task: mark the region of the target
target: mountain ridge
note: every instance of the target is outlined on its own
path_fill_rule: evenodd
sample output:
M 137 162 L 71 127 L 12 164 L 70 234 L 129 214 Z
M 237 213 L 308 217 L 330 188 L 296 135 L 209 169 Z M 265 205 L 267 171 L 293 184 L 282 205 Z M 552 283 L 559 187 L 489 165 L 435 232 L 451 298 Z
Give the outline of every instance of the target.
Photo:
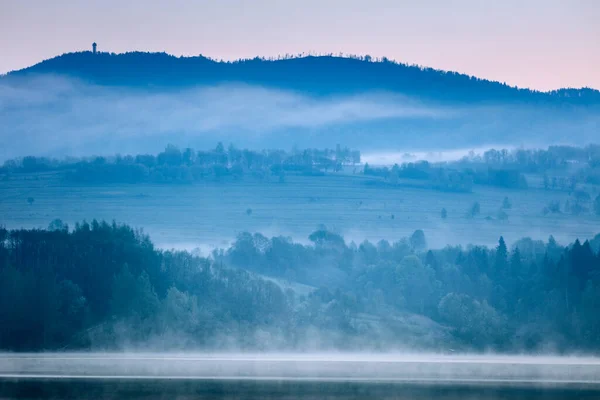
M 556 144 L 584 145 L 597 142 L 600 123 L 600 92 L 592 89 L 565 89 L 549 92 L 522 89 L 462 74 L 363 58 L 346 58 L 334 56 L 313 56 L 275 60 L 254 59 L 223 62 L 202 56 L 177 57 L 163 53 L 93 53 L 88 51 L 61 55 L 0 78 L 0 124 L 6 133 L 0 136 L 0 158 L 30 155 L 85 155 L 91 152 L 159 152 L 168 142 L 183 147 L 202 148 L 220 141 L 255 149 L 296 146 L 308 148 L 344 145 L 364 151 L 415 151 L 512 146 L 535 147 Z
M 0 78 L 25 77 L 37 74 L 55 74 L 76 77 L 103 85 L 146 87 L 176 87 L 237 82 L 287 89 L 319 95 L 357 93 L 369 91 L 387 91 L 442 101 L 487 102 L 531 102 L 579 104 L 600 104 L 600 91 L 590 88 L 563 88 L 551 91 L 541 91 L 513 86 L 456 72 L 446 71 L 394 62 L 387 59 L 373 61 L 368 57 L 345 57 L 332 55 L 291 57 L 276 59 L 253 58 L 230 61 L 219 61 L 203 56 L 175 56 L 165 53 L 140 52 L 114 53 L 82 51 L 60 55 L 20 70 L 10 72 Z

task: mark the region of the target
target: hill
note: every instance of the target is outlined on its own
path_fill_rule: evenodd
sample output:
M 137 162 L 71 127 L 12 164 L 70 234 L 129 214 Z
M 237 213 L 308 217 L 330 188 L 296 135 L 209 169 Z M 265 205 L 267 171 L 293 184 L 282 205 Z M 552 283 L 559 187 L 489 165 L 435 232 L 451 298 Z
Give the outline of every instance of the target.
M 353 58 L 334 56 L 312 56 L 271 60 L 259 58 L 229 62 L 217 61 L 202 56 L 188 57 L 177 57 L 164 53 L 131 52 L 122 54 L 106 53 L 94 53 L 88 51 L 66 54 L 41 62 L 28 68 L 10 73 L 7 77 L 37 74 L 52 74 L 74 76 L 100 84 L 138 86 L 178 87 L 192 85 L 209 85 L 236 82 L 296 90 L 313 94 L 351 93 L 371 91 L 387 91 L 446 101 L 481 101 L 494 102 L 519 101 L 562 102 L 582 104 L 600 104 L 600 91 L 588 88 L 574 89 L 562 89 L 550 92 L 541 92 L 509 86 L 505 84 L 458 73 L 398 63 L 387 60 L 371 61 L 369 57 Z
M 170 142 L 180 147 L 211 148 L 218 142 L 256 149 L 279 147 L 332 148 L 339 144 L 366 151 L 405 152 L 502 146 L 544 147 L 555 144 L 583 145 L 597 140 L 600 120 L 600 92 L 592 89 L 561 89 L 550 93 L 518 88 L 457 73 L 370 59 L 327 56 L 267 60 L 258 58 L 231 62 L 216 61 L 205 57 L 177 57 L 163 53 L 136 52 L 120 54 L 80 52 L 62 55 L 0 77 L 0 160 L 29 155 L 50 156 L 158 152 Z

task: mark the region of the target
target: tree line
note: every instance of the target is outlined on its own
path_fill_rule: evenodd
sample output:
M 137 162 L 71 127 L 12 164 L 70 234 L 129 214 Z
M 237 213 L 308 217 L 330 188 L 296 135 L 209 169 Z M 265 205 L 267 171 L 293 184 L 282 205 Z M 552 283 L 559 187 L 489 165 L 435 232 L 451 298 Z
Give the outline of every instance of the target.
M 86 159 L 66 159 L 60 160 L 30 156 L 17 160 L 6 160 L 0 172 L 5 174 L 18 173 L 31 173 L 55 171 L 65 171 L 66 180 L 76 183 L 139 183 L 143 182 L 166 183 L 187 183 L 208 179 L 232 179 L 250 176 L 260 179 L 274 178 L 283 182 L 286 173 L 312 175 L 330 171 L 339 171 L 344 165 L 355 165 L 360 163 L 361 156 L 359 151 L 337 145 L 336 149 L 272 150 L 255 151 L 247 149 L 239 149 L 232 145 L 227 148 L 219 142 L 215 148 L 207 151 L 197 151 L 191 148 L 181 149 L 173 145 L 169 145 L 157 155 L 145 154 L 108 157 L 93 157 Z
M 158 154 L 119 155 L 108 157 L 98 157 L 57 159 L 30 156 L 5 161 L 0 169 L 0 173 L 6 178 L 12 174 L 62 171 L 68 180 L 75 183 L 187 183 L 208 179 L 236 179 L 246 176 L 284 181 L 286 173 L 310 175 L 322 175 L 331 171 L 339 171 L 345 166 L 356 166 L 361 163 L 361 152 L 337 145 L 335 149 L 319 149 L 267 150 L 257 151 L 237 148 L 231 143 L 227 148 L 220 142 L 214 149 L 202 151 L 189 148 L 183 149 L 170 145 Z M 406 162 L 388 167 L 365 164 L 362 170 L 365 175 L 383 178 L 385 182 L 396 186 L 400 180 L 412 180 L 422 182 L 432 189 L 455 192 L 470 192 L 475 184 L 514 189 L 525 189 L 530 186 L 526 175 L 541 176 L 542 182 L 537 186 L 549 190 L 559 190 L 571 192 L 584 189 L 586 185 L 600 185 L 600 145 L 589 145 L 584 147 L 564 146 L 551 146 L 546 149 L 491 149 L 481 154 L 471 153 L 457 161 L 431 163 L 427 161 Z
M 583 147 L 563 145 L 559 146 L 550 146 L 546 149 L 490 149 L 481 154 L 476 154 L 472 152 L 454 164 L 463 168 L 474 168 L 483 165 L 493 168 L 513 169 L 525 174 L 538 174 L 544 177 L 543 188 L 548 189 L 575 190 L 579 184 L 600 184 L 600 144 L 591 144 Z
M 452 164 L 442 163 L 435 164 L 425 161 L 401 163 L 401 165 L 395 164 L 390 168 L 386 167 L 373 167 L 366 163 L 364 169 L 364 174 L 383 178 L 392 185 L 397 185 L 401 179 L 418 180 L 428 182 L 430 188 L 443 191 L 456 192 L 471 192 L 474 184 L 516 189 L 526 189 L 528 185 L 525 176 L 519 170 L 504 168 L 494 168 L 490 166 L 471 168 L 463 168 L 457 167 Z
M 501 237 L 496 247 L 456 246 L 428 250 L 425 232 L 419 230 L 409 237 L 396 241 L 347 243 L 341 235 L 321 227 L 311 234 L 307 245 L 285 237 L 268 238 L 260 234 L 242 233 L 231 246 L 203 257 L 186 252 L 157 250 L 145 234 L 126 225 L 94 221 L 69 228 L 57 219 L 46 230 L 0 230 L 0 344 L 4 350 L 39 350 L 140 347 L 146 346 L 154 349 L 193 348 L 290 349 L 294 348 L 389 349 L 412 343 L 413 348 L 513 351 L 598 351 L 600 347 L 600 235 L 592 240 L 561 246 L 551 237 L 545 242 L 525 238 L 509 247 Z

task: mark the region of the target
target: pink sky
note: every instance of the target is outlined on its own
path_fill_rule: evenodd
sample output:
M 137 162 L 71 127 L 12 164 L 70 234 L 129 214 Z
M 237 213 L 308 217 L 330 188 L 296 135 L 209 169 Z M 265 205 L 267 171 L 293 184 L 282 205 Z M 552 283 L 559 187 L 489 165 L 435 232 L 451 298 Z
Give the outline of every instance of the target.
M 383 0 L 175 0 L 165 1 L 137 0 L 27 0 L 0 0 L 0 73 L 22 68 L 62 53 L 92 48 L 91 43 L 96 40 L 101 51 L 121 52 L 133 50 L 164 51 L 177 55 L 205 55 L 215 58 L 230 59 L 301 52 L 367 54 L 377 57 L 385 56 L 403 62 L 462 72 L 523 87 L 545 90 L 563 87 L 600 87 L 600 1 L 592 0 L 423 0 L 419 1 Z

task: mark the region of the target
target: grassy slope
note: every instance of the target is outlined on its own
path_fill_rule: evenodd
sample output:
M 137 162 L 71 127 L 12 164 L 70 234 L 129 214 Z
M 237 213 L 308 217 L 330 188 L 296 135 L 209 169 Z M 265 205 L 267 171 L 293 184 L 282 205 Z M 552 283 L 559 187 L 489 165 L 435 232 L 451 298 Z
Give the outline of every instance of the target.
M 268 236 L 284 234 L 302 242 L 321 223 L 354 241 L 387 239 L 396 240 L 411 234 L 415 229 L 424 229 L 430 245 L 436 247 L 452 244 L 494 244 L 501 234 L 510 242 L 526 236 L 545 240 L 552 233 L 561 243 L 588 238 L 599 232 L 600 219 L 592 216 L 542 215 L 542 209 L 552 198 L 564 202 L 568 197 L 568 193 L 532 189 L 521 191 L 476 186 L 471 194 L 445 193 L 417 187 L 394 187 L 366 184 L 368 179 L 360 175 L 332 175 L 321 177 L 289 176 L 285 183 L 245 181 L 224 183 L 206 182 L 189 185 L 131 185 L 79 186 L 67 185 L 58 174 L 16 175 L 7 181 L 0 181 L 0 223 L 9 228 L 26 227 L 46 227 L 53 218 L 60 218 L 69 223 L 96 218 L 127 223 L 144 229 L 159 246 L 181 248 L 199 247 L 205 252 L 216 246 L 226 246 L 240 231 L 260 232 Z M 508 221 L 487 221 L 485 216 L 495 217 L 505 195 L 509 197 L 513 204 Z M 481 202 L 481 215 L 473 220 L 465 218 L 466 209 L 475 201 Z M 442 221 L 440 211 L 444 206 L 448 212 L 448 220 Z M 36 198 L 32 206 L 26 202 L 29 196 Z M 252 215 L 245 214 L 248 208 L 252 209 Z
M 562 242 L 572 241 L 575 237 L 588 238 L 599 232 L 600 218 L 588 216 L 575 217 L 564 215 L 543 216 L 540 209 L 552 199 L 566 200 L 568 193 L 550 192 L 535 188 L 524 191 L 506 190 L 477 186 L 471 194 L 445 193 L 418 187 L 418 182 L 410 181 L 411 187 L 395 187 L 367 184 L 374 178 L 344 174 L 319 177 L 288 176 L 286 183 L 246 181 L 221 183 L 205 182 L 192 185 L 125 185 L 79 186 L 66 184 L 60 174 L 14 175 L 10 180 L 0 181 L 0 223 L 9 228 L 22 227 L 45 227 L 55 217 L 71 223 L 92 218 L 120 221 L 145 229 L 159 246 L 188 248 L 201 247 L 204 255 L 215 246 L 225 246 L 242 230 L 257 231 L 267 235 L 285 234 L 303 241 L 321 223 L 339 230 L 348 240 L 381 239 L 396 240 L 420 228 L 424 229 L 431 245 L 479 243 L 492 245 L 502 233 L 510 242 L 524 236 L 546 239 L 551 232 Z M 353 323 L 381 336 L 391 335 L 410 348 L 428 347 L 444 351 L 460 349 L 447 328 L 423 316 L 394 312 L 384 320 L 379 316 L 367 314 L 352 315 Z M 263 277 L 276 283 L 284 290 L 291 289 L 299 297 L 311 293 L 313 287 L 282 279 Z M 506 195 L 513 203 L 508 221 L 486 221 L 485 217 L 496 213 Z M 473 201 L 481 202 L 482 214 L 474 219 L 464 218 L 465 211 Z M 441 207 L 448 209 L 449 217 L 444 223 L 439 216 Z M 31 206 L 27 202 L 28 196 L 36 199 Z M 250 216 L 245 213 L 248 207 L 254 210 Z

